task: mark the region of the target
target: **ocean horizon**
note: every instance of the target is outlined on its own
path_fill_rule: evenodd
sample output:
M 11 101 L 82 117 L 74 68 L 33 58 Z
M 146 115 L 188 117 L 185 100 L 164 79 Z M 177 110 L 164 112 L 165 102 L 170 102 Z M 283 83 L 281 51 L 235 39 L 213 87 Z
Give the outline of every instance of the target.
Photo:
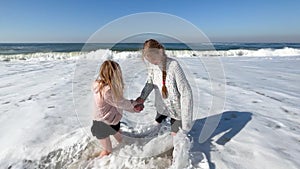
M 83 43 L 0 43 L 0 55 L 4 55 L 25 54 L 34 53 L 57 52 L 78 52 L 82 51 L 87 52 L 96 50 L 101 49 L 109 49 L 113 51 L 137 51 L 142 49 L 143 43 Z M 166 50 L 195 50 L 199 51 L 216 50 L 234 50 L 239 49 L 248 50 L 271 49 L 280 49 L 287 48 L 300 49 L 300 43 L 255 43 L 251 42 L 247 43 L 233 42 L 214 42 L 210 43 L 163 43 Z

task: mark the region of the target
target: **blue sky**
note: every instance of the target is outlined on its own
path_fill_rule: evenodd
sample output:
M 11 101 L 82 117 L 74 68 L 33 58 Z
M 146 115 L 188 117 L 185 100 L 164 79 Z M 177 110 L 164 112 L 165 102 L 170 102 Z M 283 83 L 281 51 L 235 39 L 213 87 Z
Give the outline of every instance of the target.
M 214 0 L 159 0 L 155 1 L 143 0 L 120 0 L 116 1 L 112 0 L 51 0 L 47 1 L 39 0 L 2 0 L 0 3 L 0 42 L 84 42 L 95 32 L 106 24 L 114 20 L 127 15 L 143 12 L 159 12 L 168 13 L 184 19 L 192 23 L 205 33 L 212 41 L 219 42 L 300 42 L 300 24 L 299 20 L 300 12 L 299 8 L 300 4 L 300 0 L 253 0 L 249 1 L 229 0 L 218 1 Z

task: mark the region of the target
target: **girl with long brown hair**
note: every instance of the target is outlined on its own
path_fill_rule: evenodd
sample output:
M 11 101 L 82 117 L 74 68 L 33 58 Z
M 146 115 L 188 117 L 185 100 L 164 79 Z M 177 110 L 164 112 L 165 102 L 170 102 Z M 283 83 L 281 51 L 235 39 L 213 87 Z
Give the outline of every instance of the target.
M 168 117 L 171 117 L 171 134 L 174 136 L 178 131 L 180 127 L 183 130 L 188 132 L 192 126 L 193 100 L 192 92 L 191 88 L 181 67 L 177 60 L 171 58 L 166 55 L 165 50 L 162 44 L 157 41 L 153 39 L 148 39 L 150 40 L 145 41 L 143 47 L 143 58 L 150 62 L 148 69 L 148 76 L 146 84 L 143 89 L 140 96 L 135 100 L 143 104 L 146 99 L 153 89 L 155 90 L 155 103 L 157 114 L 155 119 L 157 123 L 161 123 L 165 119 Z

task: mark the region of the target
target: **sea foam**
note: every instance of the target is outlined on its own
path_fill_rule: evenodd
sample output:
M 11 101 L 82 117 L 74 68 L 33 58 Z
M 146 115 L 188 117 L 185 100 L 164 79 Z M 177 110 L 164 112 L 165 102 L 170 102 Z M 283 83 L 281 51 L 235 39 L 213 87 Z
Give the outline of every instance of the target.
M 119 59 L 136 58 L 141 57 L 141 51 L 115 51 L 108 49 L 98 49 L 98 50 L 87 52 L 53 52 L 39 53 L 22 54 L 4 55 L 0 55 L 0 61 L 12 61 L 16 60 L 21 61 L 35 61 L 56 60 L 66 60 L 82 58 L 85 59 L 97 59 L 101 58 L 110 59 Z M 275 57 L 296 56 L 300 56 L 300 49 L 286 47 L 281 49 L 263 48 L 254 50 L 244 49 L 219 50 L 200 51 L 192 50 L 166 50 L 166 55 L 174 57 L 217 57 L 215 56 L 222 57 Z

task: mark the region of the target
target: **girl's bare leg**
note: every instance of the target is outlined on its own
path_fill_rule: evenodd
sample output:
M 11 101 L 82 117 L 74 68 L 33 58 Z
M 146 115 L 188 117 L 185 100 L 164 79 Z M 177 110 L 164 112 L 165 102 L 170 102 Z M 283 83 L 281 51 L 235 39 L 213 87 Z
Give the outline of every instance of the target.
M 113 135 L 114 137 L 118 142 L 119 143 L 123 142 L 122 141 L 122 136 L 120 131 L 117 132 L 117 133 Z
M 172 137 L 173 136 L 176 136 L 177 133 L 173 132 L 171 132 Z
M 100 143 L 103 147 L 104 150 L 100 153 L 99 157 L 101 158 L 101 157 L 109 155 L 112 151 L 112 146 L 111 142 L 110 137 L 107 137 L 103 139 L 100 139 Z

